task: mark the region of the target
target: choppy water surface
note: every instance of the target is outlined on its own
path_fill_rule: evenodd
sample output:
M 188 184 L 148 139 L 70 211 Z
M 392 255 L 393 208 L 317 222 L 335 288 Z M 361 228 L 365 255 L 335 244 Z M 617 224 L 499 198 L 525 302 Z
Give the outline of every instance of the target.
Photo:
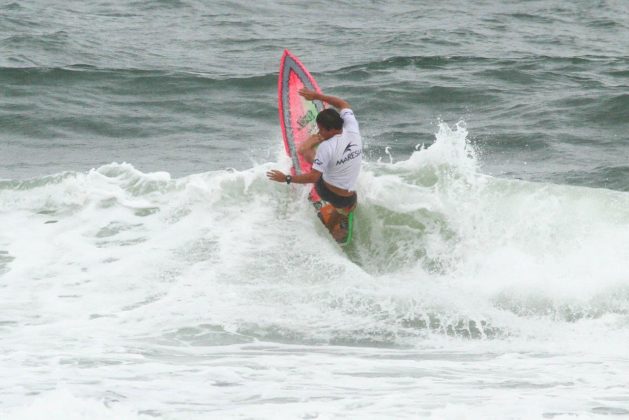
M 591 418 L 629 415 L 626 378 L 629 373 L 629 182 L 628 156 L 629 12 L 625 2 L 499 2 L 399 5 L 380 2 L 257 2 L 142 1 L 123 3 L 87 1 L 54 6 L 41 2 L 0 4 L 0 318 L 0 412 L 3 418 L 526 418 Z M 281 146 L 276 107 L 276 71 L 283 48 L 290 48 L 307 65 L 325 90 L 349 99 L 361 123 L 367 154 L 360 180 L 355 243 L 344 251 L 337 247 L 311 211 L 304 188 L 267 182 L 266 170 L 289 167 Z

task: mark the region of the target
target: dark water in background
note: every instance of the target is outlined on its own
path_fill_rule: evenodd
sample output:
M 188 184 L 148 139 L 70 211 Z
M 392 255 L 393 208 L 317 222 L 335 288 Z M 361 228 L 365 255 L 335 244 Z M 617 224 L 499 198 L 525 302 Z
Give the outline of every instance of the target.
M 361 122 L 370 161 L 383 156 L 388 145 L 395 161 L 409 156 L 417 144 L 433 142 L 439 120 L 452 124 L 464 119 L 486 174 L 629 191 L 629 3 L 625 1 L 485 1 L 472 5 L 465 1 L 392 3 L 383 1 L 298 2 L 190 1 L 127 1 L 123 2 L 91 1 L 52 5 L 48 2 L 1 2 L 0 13 L 0 177 L 10 179 L 35 177 L 67 170 L 83 171 L 115 161 L 131 163 L 142 171 L 167 171 L 177 176 L 230 167 L 242 169 L 274 159 L 280 143 L 276 104 L 276 76 L 282 49 L 289 48 L 308 66 L 325 91 L 349 99 Z

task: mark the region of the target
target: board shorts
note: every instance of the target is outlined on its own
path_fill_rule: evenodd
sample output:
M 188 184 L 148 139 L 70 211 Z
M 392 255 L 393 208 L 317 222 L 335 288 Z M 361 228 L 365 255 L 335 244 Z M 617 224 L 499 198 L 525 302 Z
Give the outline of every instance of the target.
M 346 197 L 338 195 L 327 188 L 323 180 L 323 177 L 321 176 L 315 185 L 316 190 L 322 200 L 324 200 L 331 204 L 338 209 L 346 209 L 347 212 L 352 209 L 356 205 L 357 199 L 357 194 L 355 193 L 351 196 Z

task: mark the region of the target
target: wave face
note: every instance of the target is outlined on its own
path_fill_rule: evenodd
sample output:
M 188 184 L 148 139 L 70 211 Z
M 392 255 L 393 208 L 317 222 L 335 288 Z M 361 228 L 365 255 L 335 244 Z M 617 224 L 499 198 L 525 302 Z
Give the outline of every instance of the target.
M 244 382 L 270 386 L 279 380 L 274 373 L 262 380 L 236 367 L 252 356 L 274 372 L 296 368 L 292 381 L 305 380 L 314 373 L 301 364 L 286 366 L 306 349 L 311 367 L 362 360 L 367 373 L 340 371 L 357 381 L 349 383 L 351 398 L 368 398 L 357 389 L 377 378 L 384 393 L 396 392 L 400 373 L 390 370 L 390 363 L 401 363 L 406 371 L 425 358 L 436 360 L 426 375 L 447 380 L 450 363 L 478 363 L 481 381 L 499 371 L 493 386 L 520 392 L 536 382 L 531 376 L 513 383 L 510 374 L 531 363 L 541 370 L 549 357 L 559 357 L 558 364 L 568 369 L 575 355 L 587 350 L 585 361 L 624 352 L 628 331 L 629 194 L 623 192 L 494 178 L 478 172 L 477 152 L 469 142 L 464 123 L 452 127 L 441 123 L 433 145 L 417 149 L 408 159 L 365 162 L 358 186 L 359 201 L 354 243 L 344 252 L 329 236 L 307 202 L 307 188 L 268 182 L 264 173 L 278 164 L 264 163 L 245 170 L 220 170 L 176 178 L 165 172 L 143 173 L 128 164 L 111 163 L 87 172 L 67 172 L 26 180 L 0 181 L 0 297 L 4 303 L 2 348 L 15 366 L 32 365 L 18 376 L 5 376 L 3 386 L 15 389 L 18 382 L 50 391 L 27 403 L 19 390 L 9 394 L 9 414 L 20 418 L 65 404 L 62 413 L 140 418 L 147 412 L 176 417 L 177 405 L 162 402 L 161 385 L 129 401 L 132 389 L 120 382 L 128 378 L 132 387 L 161 377 L 168 383 L 179 383 L 188 375 L 210 375 L 215 396 L 200 413 L 216 412 L 229 417 L 247 416 L 247 407 L 217 402 L 250 397 L 255 405 L 266 403 Z M 111 391 L 99 395 L 104 407 L 73 386 L 58 388 L 44 386 L 58 373 L 68 385 L 88 379 Z M 203 398 L 195 385 L 180 385 L 187 398 Z M 523 366 L 504 355 L 513 352 L 530 353 Z M 380 375 L 370 376 L 374 358 L 387 364 Z M 442 412 L 455 417 L 465 408 L 456 404 Z M 281 401 L 310 400 L 310 390 Z M 571 388 L 569 379 L 539 386 Z M 343 412 L 344 408 L 325 404 L 319 409 Z M 321 379 L 316 386 L 328 387 L 330 379 Z M 195 365 L 202 360 L 216 360 L 213 365 Z M 55 370 L 56 363 L 78 368 Z M 391 405 L 388 412 L 409 413 Z M 605 382 L 597 371 L 586 373 Z M 289 160 L 282 158 L 279 166 L 288 168 Z M 237 386 L 240 391 L 230 395 L 229 386 Z M 297 405 L 296 412 L 303 413 L 307 406 Z M 420 380 L 412 388 L 422 393 Z M 167 360 L 181 358 L 176 366 Z M 617 412 L 617 406 L 600 408 Z
M 289 190 L 267 181 L 263 173 L 273 165 L 264 163 L 244 171 L 215 171 L 174 179 L 167 173 L 142 173 L 128 164 L 109 164 L 86 173 L 66 172 L 27 181 L 0 181 L 0 209 L 3 213 L 2 269 L 6 293 L 19 314 L 40 291 L 63 290 L 43 312 L 53 319 L 71 317 L 98 319 L 123 311 L 127 321 L 154 323 L 155 330 L 175 330 L 183 326 L 168 324 L 169 315 L 153 313 L 170 307 L 183 312 L 177 322 L 203 319 L 217 327 L 249 338 L 311 343 L 374 343 L 387 346 L 416 345 L 434 333 L 475 338 L 519 335 L 531 319 L 560 323 L 625 314 L 628 307 L 627 256 L 629 210 L 627 193 L 493 178 L 479 173 L 474 149 L 466 142 L 467 131 L 462 123 L 452 129 L 442 123 L 434 144 L 396 163 L 367 162 L 360 180 L 356 238 L 346 255 L 337 248 L 318 221 L 304 198 L 306 188 L 298 186 Z M 95 305 L 84 304 L 91 298 L 99 298 Z M 187 301 L 184 309 L 174 302 Z

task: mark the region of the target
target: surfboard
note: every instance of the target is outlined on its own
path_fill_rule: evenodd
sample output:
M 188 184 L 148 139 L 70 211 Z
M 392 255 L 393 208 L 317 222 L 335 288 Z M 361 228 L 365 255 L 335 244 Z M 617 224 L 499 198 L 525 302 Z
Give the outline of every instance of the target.
M 311 165 L 298 151 L 299 146 L 312 134 L 317 133 L 316 115 L 326 107 L 322 101 L 308 101 L 298 93 L 300 89 L 305 88 L 319 92 L 321 91 L 316 81 L 300 60 L 289 51 L 284 49 L 280 64 L 278 83 L 278 94 L 279 116 L 283 140 L 286 152 L 292 162 L 291 171 L 293 175 L 307 173 L 311 170 Z M 341 222 L 332 226 L 327 226 L 335 207 L 320 198 L 313 186 L 309 194 L 309 199 L 315 208 L 319 217 L 339 244 L 348 245 L 351 241 L 353 235 L 354 211 L 341 218 Z

